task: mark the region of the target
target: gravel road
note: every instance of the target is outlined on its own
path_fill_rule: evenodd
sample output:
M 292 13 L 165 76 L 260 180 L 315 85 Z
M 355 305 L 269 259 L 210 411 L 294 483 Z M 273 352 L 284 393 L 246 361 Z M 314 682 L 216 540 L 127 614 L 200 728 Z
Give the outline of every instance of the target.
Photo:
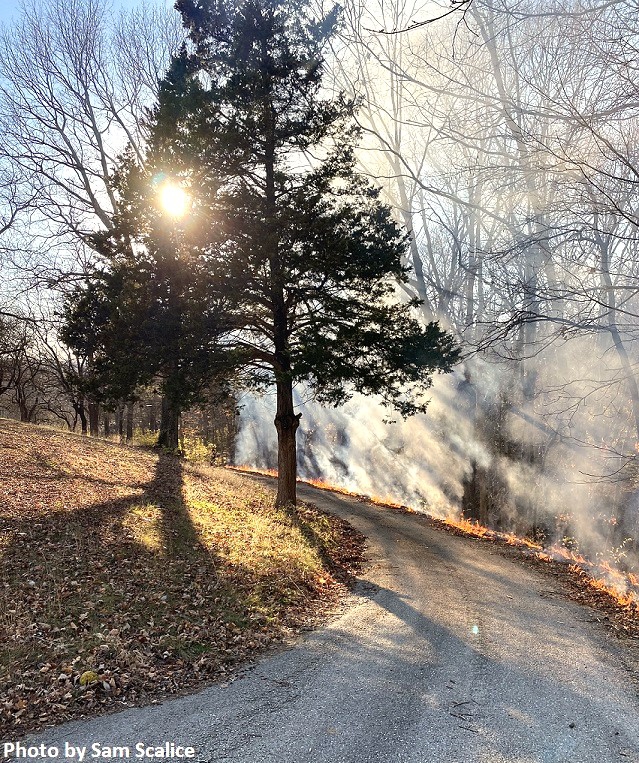
M 502 556 L 487 544 L 440 532 L 419 516 L 384 510 L 353 499 L 301 486 L 302 497 L 347 519 L 368 537 L 370 565 L 366 568 L 347 608 L 326 627 L 303 638 L 297 645 L 265 658 L 228 686 L 214 686 L 195 695 L 88 721 L 71 723 L 27 739 L 26 744 L 59 745 L 61 761 L 65 744 L 87 746 L 86 761 L 94 760 L 90 745 L 130 747 L 130 759 L 136 760 L 136 742 L 157 746 L 167 741 L 196 748 L 195 760 L 243 763 L 431 763 L 639 763 L 639 701 L 637 691 L 636 648 L 624 647 L 594 621 L 592 611 L 564 599 L 552 578 Z

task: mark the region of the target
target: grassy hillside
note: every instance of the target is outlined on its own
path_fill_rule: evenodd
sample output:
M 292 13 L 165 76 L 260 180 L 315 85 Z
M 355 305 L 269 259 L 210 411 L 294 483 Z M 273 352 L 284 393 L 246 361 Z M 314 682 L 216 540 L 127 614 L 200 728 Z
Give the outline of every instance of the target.
M 0 739 L 80 715 L 181 692 L 208 678 L 226 675 L 233 664 L 306 623 L 343 591 L 343 584 L 361 552 L 361 540 L 346 525 L 307 506 L 290 513 L 272 508 L 273 491 L 240 474 L 194 467 L 172 457 L 0 419 Z

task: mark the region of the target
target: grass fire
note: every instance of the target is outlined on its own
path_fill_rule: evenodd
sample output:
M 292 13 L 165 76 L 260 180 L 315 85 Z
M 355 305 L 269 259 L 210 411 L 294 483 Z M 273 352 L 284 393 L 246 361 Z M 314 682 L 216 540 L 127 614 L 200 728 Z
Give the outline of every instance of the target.
M 489 541 L 498 541 L 519 550 L 524 554 L 546 562 L 561 562 L 585 585 L 608 596 L 619 606 L 626 609 L 629 614 L 639 618 L 639 576 L 632 572 L 625 572 L 614 567 L 606 560 L 597 561 L 590 560 L 568 548 L 555 544 L 546 547 L 526 537 L 520 537 L 512 533 L 499 532 L 482 525 L 459 514 L 450 515 L 443 520 L 428 514 L 425 510 L 400 504 L 390 499 L 373 495 L 365 495 L 348 490 L 316 478 L 304 479 L 300 477 L 298 481 L 322 489 L 364 500 L 384 508 L 420 513 L 438 521 L 442 526 L 471 537 Z M 271 477 L 277 477 L 277 471 L 272 469 L 259 469 L 246 465 L 228 467 L 234 471 Z

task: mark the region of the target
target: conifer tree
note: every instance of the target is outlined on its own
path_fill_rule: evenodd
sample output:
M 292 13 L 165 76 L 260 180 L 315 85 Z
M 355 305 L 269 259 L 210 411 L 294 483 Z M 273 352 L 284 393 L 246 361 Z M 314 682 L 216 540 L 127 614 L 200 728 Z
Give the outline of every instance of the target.
M 185 258 L 167 225 L 160 230 L 162 211 L 145 208 L 145 216 L 138 215 L 139 207 L 131 205 L 118 211 L 112 230 L 93 236 L 93 247 L 102 255 L 103 265 L 93 273 L 85 285 L 77 287 L 66 301 L 61 339 L 86 361 L 89 371 L 81 381 L 82 391 L 111 409 L 116 409 L 121 402 L 133 400 L 143 387 L 156 386 L 162 397 L 162 414 L 158 444 L 175 452 L 178 448 L 178 421 L 182 411 L 204 400 L 214 387 L 220 399 L 226 399 L 228 379 L 232 376 L 232 353 L 217 346 L 227 305 L 218 301 L 219 291 L 211 289 L 210 273 L 201 261 Z M 140 177 L 136 169 L 126 175 L 128 186 Z M 133 228 L 137 246 L 133 245 Z
M 258 386 L 274 382 L 277 394 L 276 426 L 278 437 L 278 505 L 295 502 L 296 454 L 295 440 L 300 414 L 294 411 L 293 385 L 304 380 L 324 403 L 341 403 L 354 391 L 379 395 L 405 415 L 424 409 L 419 394 L 431 383 L 432 372 L 449 370 L 458 355 L 452 339 L 433 322 L 424 328 L 414 317 L 414 305 L 397 301 L 396 282 L 408 278 L 403 262 L 407 240 L 370 184 L 355 172 L 353 149 L 358 136 L 353 126 L 353 104 L 342 98 L 323 95 L 324 50 L 338 20 L 337 8 L 323 19 L 313 18 L 304 0 L 177 0 L 189 38 L 161 87 L 152 140 L 166 158 L 167 149 L 187 176 L 194 202 L 200 198 L 199 220 L 189 245 L 211 263 L 220 291 L 234 297 L 235 305 L 228 346 L 241 354 L 251 382 Z
M 301 415 L 294 410 L 293 386 L 303 381 L 326 404 L 340 404 L 355 391 L 379 396 L 406 416 L 425 409 L 423 395 L 435 371 L 449 371 L 458 354 L 452 338 L 435 323 L 424 326 L 416 319 L 415 305 L 397 300 L 397 282 L 407 280 L 406 238 L 370 183 L 355 172 L 354 147 L 359 136 L 353 125 L 353 105 L 341 96 L 327 97 L 322 88 L 325 47 L 338 22 L 337 10 L 317 20 L 302 0 L 177 0 L 188 38 L 161 85 L 158 105 L 152 117 L 148 152 L 144 168 L 122 193 L 122 220 L 129 214 L 128 233 L 135 237 L 141 210 L 150 205 L 154 179 L 169 171 L 191 195 L 191 212 L 183 227 L 183 249 L 190 259 L 206 265 L 210 285 L 225 306 L 219 345 L 229 358 L 228 367 L 242 367 L 245 382 L 257 389 L 274 384 L 277 396 L 278 478 L 277 506 L 296 502 L 296 433 Z

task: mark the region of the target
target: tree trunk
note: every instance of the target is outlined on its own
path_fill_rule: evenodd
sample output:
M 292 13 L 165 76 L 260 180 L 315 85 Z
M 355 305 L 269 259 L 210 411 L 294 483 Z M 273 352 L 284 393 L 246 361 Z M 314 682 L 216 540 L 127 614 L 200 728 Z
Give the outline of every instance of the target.
M 278 488 L 275 507 L 287 506 L 296 504 L 296 478 L 297 474 L 296 443 L 296 433 L 302 413 L 295 414 L 294 410 L 291 379 L 277 379 L 277 409 L 275 421 L 278 437 Z
M 277 404 L 275 422 L 278 438 L 278 488 L 275 507 L 296 505 L 296 432 L 301 414 L 296 415 L 294 411 L 290 369 L 289 320 L 284 290 L 285 279 L 279 250 L 280 246 L 277 221 L 276 166 L 276 109 L 268 96 L 263 102 L 265 209 L 266 224 L 263 239 L 264 251 L 268 253 L 270 271 L 271 301 L 273 320 L 273 338 L 276 375 Z M 263 69 L 263 85 L 265 93 L 272 92 L 271 69 L 269 62 L 268 40 L 265 35 L 261 41 Z
M 89 401 L 88 404 L 89 424 L 89 428 L 90 436 L 95 437 L 99 436 L 99 407 L 98 403 L 93 401 Z
M 29 422 L 28 413 L 28 409 L 26 399 L 26 394 L 24 389 L 25 388 L 18 384 L 16 387 L 16 400 L 19 408 L 20 414 L 20 422 Z
M 124 441 L 124 405 L 119 403 L 117 411 L 117 425 L 119 438 L 121 443 L 125 442 Z
M 604 297 L 601 301 L 605 304 L 603 319 L 607 318 L 608 328 L 622 367 L 624 371 L 626 385 L 632 409 L 635 435 L 639 440 L 639 386 L 632 362 L 629 356 L 617 324 L 617 302 L 615 289 L 610 271 L 610 250 L 609 243 L 597 232 L 596 238 L 600 251 L 601 261 L 600 265 Z M 598 228 L 598 216 L 596 216 L 597 226 Z
M 128 403 L 126 409 L 126 441 L 130 443 L 133 439 L 134 410 L 134 403 Z
M 107 412 L 106 414 L 105 412 L 103 420 L 104 430 L 104 435 L 107 439 L 110 435 L 110 416 Z
M 167 397 L 163 397 L 162 402 L 160 428 L 157 446 L 166 448 L 170 450 L 177 451 L 179 447 L 179 417 L 180 413 L 179 409 L 172 405 Z
M 79 401 L 78 403 L 74 404 L 74 409 L 79 417 L 81 424 L 81 431 L 82 435 L 87 435 L 87 420 L 85 407 L 83 401 Z
M 149 427 L 150 431 L 154 432 L 158 431 L 156 416 L 156 405 L 154 400 L 149 408 Z

